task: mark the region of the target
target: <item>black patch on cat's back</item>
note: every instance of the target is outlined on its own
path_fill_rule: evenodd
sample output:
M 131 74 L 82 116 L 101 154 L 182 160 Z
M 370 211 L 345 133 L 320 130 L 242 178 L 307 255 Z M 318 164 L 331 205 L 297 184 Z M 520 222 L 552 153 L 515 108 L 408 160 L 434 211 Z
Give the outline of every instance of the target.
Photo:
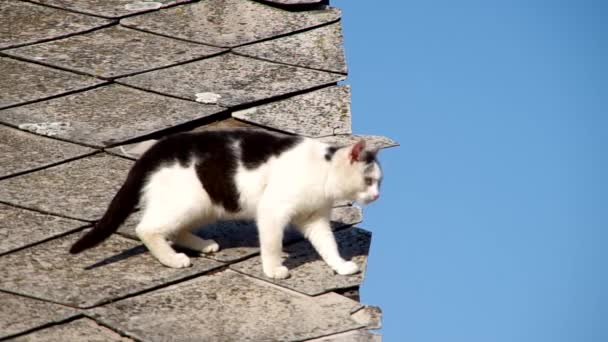
M 293 147 L 302 140 L 296 136 L 274 134 L 256 130 L 244 130 L 239 132 L 238 140 L 240 141 L 241 156 L 241 160 L 244 166 L 248 169 L 255 169 L 264 163 L 273 156 L 277 156 Z

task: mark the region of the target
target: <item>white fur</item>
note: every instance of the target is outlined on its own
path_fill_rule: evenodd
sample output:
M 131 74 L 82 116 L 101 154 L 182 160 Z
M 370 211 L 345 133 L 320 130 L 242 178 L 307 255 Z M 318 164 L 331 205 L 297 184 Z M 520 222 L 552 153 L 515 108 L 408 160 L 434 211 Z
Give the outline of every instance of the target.
M 163 264 L 170 267 L 188 267 L 191 260 L 184 254 L 175 252 L 167 240 L 172 240 L 178 245 L 205 253 L 216 252 L 220 248 L 215 241 L 203 239 L 191 233 L 192 230 L 220 219 L 255 219 L 259 232 L 263 270 L 269 278 L 285 278 L 290 274 L 281 262 L 282 240 L 284 229 L 289 223 L 294 223 L 311 243 L 325 262 L 341 275 L 357 273 L 359 269 L 355 263 L 345 260 L 340 256 L 329 222 L 331 208 L 334 202 L 343 200 L 358 201 L 365 204 L 377 198 L 379 194 L 379 183 L 382 175 L 377 163 L 365 170 L 363 163 L 353 163 L 350 159 L 350 147 L 339 149 L 329 163 L 325 158 L 327 145 L 312 139 L 306 139 L 277 158 L 273 157 L 254 171 L 240 165 L 234 178 L 240 195 L 241 210 L 237 213 L 226 212 L 222 207 L 214 205 L 198 179 L 193 164 L 185 168 L 178 163 L 160 168 L 151 175 L 142 191 L 143 217 L 136 229 L 137 234 L 153 255 Z M 374 179 L 372 186 L 365 184 L 363 174 Z M 239 146 L 233 146 L 239 152 Z

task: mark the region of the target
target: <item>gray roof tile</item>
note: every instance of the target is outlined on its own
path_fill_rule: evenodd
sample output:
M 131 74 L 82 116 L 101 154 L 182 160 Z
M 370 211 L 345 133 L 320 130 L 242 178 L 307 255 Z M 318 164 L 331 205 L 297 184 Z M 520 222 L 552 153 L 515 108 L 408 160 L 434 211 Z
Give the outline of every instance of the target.
M 7 109 L 0 112 L 0 121 L 26 129 L 54 122 L 63 124 L 63 129 L 52 132 L 54 136 L 67 140 L 100 147 L 110 143 L 117 143 L 146 135 L 151 133 L 215 114 L 225 109 L 214 105 L 206 105 L 164 96 L 135 89 L 116 84 L 112 84 L 91 90 L 31 104 Z M 44 131 L 36 133 L 44 134 Z
M 231 116 L 245 121 L 291 133 L 313 137 L 325 136 L 335 134 L 351 134 L 350 86 L 333 86 L 289 98 L 234 112 Z
M 86 220 L 97 220 L 103 215 L 109 202 L 125 179 L 132 162 L 123 158 L 100 153 L 95 155 L 38 171 L 0 181 L 0 201 L 55 214 Z
M 10 106 L 50 97 L 77 90 L 88 88 L 105 82 L 92 77 L 80 75 L 30 63 L 15 60 L 10 58 L 0 57 L 0 74 L 3 78 L 0 84 L 0 109 Z
M 176 4 L 193 1 L 191 0 L 106 0 L 102 1 L 96 0 L 30 0 L 38 3 L 66 9 L 79 12 L 110 18 L 117 18 L 151 10 Z
M 74 13 L 62 10 L 19 1 L 2 1 L 0 4 L 0 18 L 2 19 L 0 25 L 0 49 L 28 44 L 45 40 L 57 38 L 76 33 L 85 31 L 110 24 L 111 21 L 94 17 Z
M 51 326 L 14 339 L 13 342 L 63 342 L 67 341 L 90 342 L 128 342 L 133 340 L 123 337 L 112 330 L 98 324 L 94 320 L 84 317 L 69 322 L 64 324 Z
M 393 147 L 398 146 L 398 143 L 389 138 L 383 136 L 365 135 L 337 135 L 327 136 L 319 138 L 319 140 L 330 144 L 334 144 L 338 146 L 345 146 L 353 144 L 362 139 L 365 140 L 368 147 L 373 148 L 381 149 Z
M 240 47 L 233 50 L 238 53 L 267 60 L 316 69 L 320 69 L 335 72 L 346 73 L 347 69 L 344 56 L 342 31 L 340 21 L 332 24 L 313 29 L 308 31 Z
M 69 143 L 43 137 L 4 126 L 0 126 L 0 156 L 2 156 L 2 161 L 0 164 L 0 179 L 10 175 L 42 167 L 89 154 L 95 151 L 93 149 Z
M 65 234 L 88 225 L 88 223 L 40 213 L 11 206 L 0 203 L 0 255 L 11 251 L 17 249 L 43 241 L 59 235 Z
M 113 26 L 92 32 L 52 41 L 3 51 L 6 54 L 40 62 L 48 65 L 55 66 L 88 74 L 94 76 L 109 79 L 133 74 L 220 53 L 223 49 L 173 39 L 118 26 Z
M 122 25 L 133 27 L 147 31 L 212 45 L 226 47 L 231 47 L 297 31 L 337 20 L 340 16 L 340 10 L 333 8 L 322 10 L 291 12 L 248 0 L 209 0 L 171 8 L 161 11 L 128 18 L 120 20 Z
M 0 322 L 0 338 L 4 338 L 10 336 L 41 326 L 51 323 L 55 323 L 77 315 L 79 311 L 55 304 L 37 300 L 6 293 L 0 292 Z
M 82 233 L 75 233 L 22 250 L 4 255 L 0 259 L 0 267 L 3 271 L 3 275 L 0 279 L 0 289 L 71 306 L 86 308 L 149 289 L 171 282 L 199 274 L 221 266 L 221 263 L 202 257 L 192 257 L 192 267 L 179 269 L 164 267 L 140 244 L 132 240 L 116 235 L 112 236 L 97 247 L 76 255 L 69 254 L 68 249 Z
M 355 227 L 339 231 L 335 234 L 342 257 L 346 259 L 351 259 L 358 264 L 362 272 L 354 275 L 344 276 L 336 274 L 318 255 L 307 240 L 283 248 L 289 255 L 283 264 L 290 270 L 291 278 L 279 280 L 266 278 L 263 273 L 261 262 L 259 257 L 252 258 L 230 266 L 234 270 L 277 284 L 308 295 L 316 295 L 337 289 L 349 288 L 360 285 L 363 280 L 371 238 L 371 233 L 362 229 Z
M 251 341 L 288 341 L 308 339 L 363 327 L 350 318 L 350 313 L 360 307 L 358 303 L 336 294 L 332 293 L 312 298 L 278 288 L 267 283 L 250 278 L 229 270 L 205 276 L 111 304 L 94 310 L 96 318 L 121 330 L 138 339 L 149 341 L 185 340 L 214 341 L 218 340 Z
M 344 76 L 336 74 L 277 64 L 231 54 L 224 54 L 215 57 L 128 77 L 118 79 L 117 82 L 148 90 L 192 100 L 196 100 L 198 93 L 212 93 L 220 95 L 217 104 L 226 107 L 231 107 L 329 84 L 342 80 Z

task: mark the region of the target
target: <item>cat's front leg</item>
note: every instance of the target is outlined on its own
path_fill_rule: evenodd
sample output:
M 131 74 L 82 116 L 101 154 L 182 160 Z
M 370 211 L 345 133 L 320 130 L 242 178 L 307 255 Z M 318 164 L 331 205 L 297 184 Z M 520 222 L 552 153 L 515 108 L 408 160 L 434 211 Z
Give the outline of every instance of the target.
M 290 219 L 280 210 L 275 209 L 273 210 L 268 207 L 258 211 L 257 219 L 257 223 L 260 241 L 261 258 L 264 273 L 267 277 L 277 279 L 286 279 L 289 275 L 289 271 L 282 263 L 282 242 L 284 229 Z
M 310 242 L 325 262 L 337 273 L 341 275 L 350 275 L 359 272 L 359 266 L 354 262 L 345 260 L 340 256 L 334 234 L 331 229 L 329 218 L 329 214 L 314 218 L 310 221 L 299 224 L 299 228 L 303 234 Z

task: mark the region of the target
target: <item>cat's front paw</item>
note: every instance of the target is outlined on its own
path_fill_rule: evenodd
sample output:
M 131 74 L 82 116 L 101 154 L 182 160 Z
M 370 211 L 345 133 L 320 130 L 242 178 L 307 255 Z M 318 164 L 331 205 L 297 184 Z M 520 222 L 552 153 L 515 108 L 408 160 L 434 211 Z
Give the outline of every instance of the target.
M 206 240 L 207 245 L 203 248 L 202 248 L 201 252 L 206 253 L 213 253 L 218 252 L 220 248 L 218 243 L 213 240 Z
M 338 274 L 343 275 L 351 275 L 359 272 L 359 268 L 357 264 L 355 262 L 351 261 L 345 261 L 336 267 L 335 270 Z
M 164 258 L 163 260 L 160 260 L 164 265 L 173 268 L 183 268 L 191 266 L 191 262 L 189 257 L 183 253 L 176 253 L 176 254 L 168 258 Z
M 279 267 L 274 267 L 264 268 L 264 272 L 267 277 L 275 279 L 284 279 L 289 277 L 289 272 L 287 267 L 283 266 L 277 266 Z

